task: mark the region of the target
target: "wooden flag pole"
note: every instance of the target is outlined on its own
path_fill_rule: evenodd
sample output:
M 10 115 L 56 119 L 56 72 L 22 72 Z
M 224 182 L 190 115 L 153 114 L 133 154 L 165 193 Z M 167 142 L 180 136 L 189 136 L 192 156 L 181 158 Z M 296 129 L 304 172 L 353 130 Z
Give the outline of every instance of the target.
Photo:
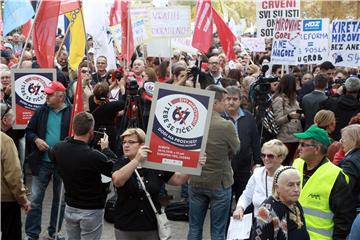
M 37 18 L 39 13 L 39 10 L 43 1 L 40 1 L 40 2 L 36 10 L 36 12 L 33 23 L 30 28 L 30 30 L 26 40 L 24 46 L 22 50 L 21 56 L 17 65 L 17 69 L 18 69 L 22 66 L 21 65 L 23 59 L 27 44 L 28 44 L 30 37 L 32 34 L 34 26 L 36 23 Z
M 60 44 L 59 48 L 54 57 L 54 60 L 56 60 L 61 51 L 62 48 L 68 35 L 70 29 L 70 25 L 73 24 L 73 21 L 71 21 L 67 28 L 65 33 L 64 36 L 64 37 Z

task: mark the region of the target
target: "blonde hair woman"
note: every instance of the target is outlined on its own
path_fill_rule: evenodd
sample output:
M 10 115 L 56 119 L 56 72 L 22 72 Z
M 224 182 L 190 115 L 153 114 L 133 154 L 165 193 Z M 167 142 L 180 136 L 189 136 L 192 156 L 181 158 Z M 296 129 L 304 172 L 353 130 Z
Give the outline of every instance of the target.
M 356 202 L 357 215 L 354 221 L 349 235 L 349 239 L 360 239 L 360 160 L 360 124 L 353 124 L 346 127 L 341 130 L 341 143 L 345 152 L 345 157 L 340 164 L 340 166 L 343 170 L 350 178 L 350 182 L 349 184 L 353 195 Z
M 337 165 L 338 165 L 338 161 L 334 161 L 334 157 L 337 152 L 341 149 L 341 145 L 339 142 L 335 141 L 331 138 L 331 135 L 335 129 L 336 125 L 336 120 L 334 112 L 333 112 L 329 110 L 319 110 L 314 117 L 314 122 L 318 127 L 323 129 L 327 131 L 331 142 L 331 144 L 328 148 L 327 155 L 330 161 Z
M 261 151 L 261 157 L 263 161 L 264 165 L 263 167 L 255 168 L 253 174 L 250 178 L 244 191 L 240 197 L 237 203 L 236 209 L 233 214 L 234 219 L 242 219 L 244 212 L 248 206 L 252 203 L 254 206 L 254 213 L 256 214 L 261 203 L 267 198 L 271 195 L 272 186 L 274 173 L 281 165 L 281 164 L 288 154 L 288 150 L 284 143 L 277 139 L 273 139 L 263 144 Z

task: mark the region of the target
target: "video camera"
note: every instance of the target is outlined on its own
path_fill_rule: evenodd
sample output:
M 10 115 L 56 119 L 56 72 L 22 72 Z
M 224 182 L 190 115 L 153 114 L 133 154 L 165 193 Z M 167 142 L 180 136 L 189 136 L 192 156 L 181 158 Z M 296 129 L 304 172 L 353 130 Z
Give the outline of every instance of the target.
M 139 90 L 139 86 L 137 80 L 132 76 L 130 77 L 128 77 L 126 84 L 126 90 L 128 95 L 133 96 L 139 95 L 138 94 Z
M 264 65 L 261 70 L 262 74 L 259 75 L 256 80 L 252 87 L 255 98 L 256 96 L 267 95 L 271 93 L 271 87 L 270 83 L 278 81 L 278 77 L 274 76 L 269 77 L 265 77 L 265 73 L 268 71 L 269 67 L 268 65 Z

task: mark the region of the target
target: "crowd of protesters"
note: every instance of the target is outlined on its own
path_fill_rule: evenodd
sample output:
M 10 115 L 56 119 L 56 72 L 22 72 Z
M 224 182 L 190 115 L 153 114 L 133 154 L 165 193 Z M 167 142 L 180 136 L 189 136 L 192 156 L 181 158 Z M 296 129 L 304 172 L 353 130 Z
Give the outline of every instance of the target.
M 41 232 L 42 204 L 49 182 L 53 182 L 51 215 L 47 233 L 49 239 L 64 238 L 58 234 L 64 218 L 67 239 L 101 239 L 104 210 L 110 184 L 104 184 L 101 175 L 111 177 L 117 193 L 114 230 L 116 239 L 156 239 L 157 227 L 155 215 L 137 178 L 142 178 L 158 211 L 169 202 L 165 183 L 182 186 L 182 201 L 189 204 L 189 226 L 188 239 L 202 239 L 204 219 L 209 206 L 211 213 L 211 239 L 225 239 L 229 218 L 242 219 L 245 213 L 254 212 L 251 239 L 360 239 L 360 68 L 335 67 L 331 62 L 325 61 L 318 65 L 281 66 L 272 64 L 269 75 L 277 78 L 269 84 L 268 96 L 271 104 L 267 108 L 272 110 L 274 124 L 279 128 L 275 135 L 266 135 L 256 113 L 259 107 L 254 100 L 253 89 L 264 65 L 269 65 L 272 41 L 266 40 L 266 51 L 253 53 L 245 50 L 237 42 L 234 47 L 237 59 L 228 60 L 222 50 L 218 37 L 214 34 L 212 46 L 207 54 L 191 54 L 174 49 L 172 58 L 144 57 L 144 53 L 137 52 L 127 67 L 117 58 L 117 69 L 108 69 L 108 60 L 105 55 L 95 58 L 91 35 L 87 39 L 87 53 L 76 70 L 69 67 L 69 55 L 65 47 L 60 44 L 56 47 L 57 56 L 56 62 L 57 80 L 45 87 L 46 103 L 35 111 L 25 130 L 12 129 L 15 118 L 12 108 L 11 68 L 39 68 L 31 43 L 24 46 L 25 37 L 17 32 L 2 39 L 0 72 L 1 78 L 1 222 L 2 239 L 21 239 L 21 207 L 26 211 L 25 228 L 25 239 L 39 239 Z M 150 151 L 144 144 L 153 92 L 145 86 L 158 82 L 214 91 L 215 97 L 205 155 L 200 161 L 203 166 L 201 176 L 138 168 Z M 135 88 L 140 100 L 130 111 L 141 111 L 143 125 L 138 128 L 124 129 L 121 124 L 128 115 L 126 104 L 131 93 L 133 79 L 137 83 Z M 84 112 L 77 115 L 73 121 L 74 137 L 68 137 L 72 107 L 78 79 L 82 80 Z M 32 177 L 27 196 L 23 176 L 30 168 Z M 63 181 L 65 188 L 65 204 L 61 200 L 60 190 Z M 63 35 L 59 34 L 56 42 L 61 44 Z M 23 50 L 23 59 L 19 62 Z

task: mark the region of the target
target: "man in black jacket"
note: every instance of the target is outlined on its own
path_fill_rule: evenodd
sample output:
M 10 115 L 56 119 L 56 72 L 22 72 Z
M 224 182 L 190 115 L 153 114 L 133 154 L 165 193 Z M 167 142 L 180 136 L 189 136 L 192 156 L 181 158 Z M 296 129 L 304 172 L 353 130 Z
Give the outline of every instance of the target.
M 55 145 L 51 151 L 50 156 L 54 162 L 64 183 L 66 208 L 65 209 L 65 219 L 67 235 L 69 239 L 101 239 L 105 202 L 107 194 L 106 190 L 101 181 L 101 174 L 111 177 L 113 162 L 109 159 L 116 159 L 116 155 L 112 153 L 108 146 L 108 138 L 106 133 L 100 141 L 102 152 L 92 148 L 88 145 L 94 134 L 94 126 L 95 122 L 93 117 L 90 113 L 82 112 L 75 116 L 73 123 L 74 137 L 70 137 Z
M 222 73 L 221 75 L 221 70 L 219 58 L 217 55 L 214 55 L 209 58 L 208 63 L 209 72 L 202 72 L 201 70 L 197 69 L 194 74 L 194 79 L 196 79 L 197 75 L 198 73 L 199 75 L 199 81 L 201 88 L 201 89 L 205 89 L 207 86 L 212 85 L 222 86 L 221 82 L 223 78 Z
M 319 65 L 320 69 L 320 73 L 326 75 L 328 78 L 328 85 L 326 91 L 327 95 L 331 95 L 329 91 L 331 87 L 331 85 L 334 79 L 336 72 L 335 66 L 330 62 L 328 61 L 326 61 Z M 311 93 L 314 89 L 315 88 L 314 84 L 314 80 L 310 80 L 306 82 L 305 82 L 301 89 L 299 91 L 297 95 L 298 100 L 301 104 L 302 99 L 306 94 Z
M 63 139 L 68 136 L 69 124 L 71 117 L 72 107 L 70 103 L 65 101 L 66 97 L 65 92 L 65 87 L 59 82 L 53 81 L 45 88 L 46 98 L 46 103 L 35 111 L 25 131 L 26 135 L 27 143 L 29 143 L 31 148 L 31 152 L 28 158 L 29 165 L 32 172 L 31 201 L 31 206 L 32 210 L 27 214 L 25 226 L 26 239 L 38 239 L 41 232 L 41 226 L 42 204 L 46 190 L 51 178 L 53 181 L 53 198 L 51 212 L 50 223 L 48 229 L 49 237 L 53 238 L 55 233 L 58 209 L 60 200 L 61 180 L 59 175 L 55 168 L 54 163 L 49 159 L 48 150 Z M 59 222 L 61 227 L 63 212 L 62 208 Z
M 333 111 L 335 114 L 336 122 L 336 126 L 334 131 L 332 134 L 332 138 L 337 141 L 339 141 L 341 137 L 340 130 L 349 124 L 350 119 L 358 113 L 360 112 L 360 103 L 359 99 L 360 85 L 360 78 L 351 77 L 346 80 L 344 86 L 345 91 L 345 95 L 339 96 L 330 97 L 319 105 L 322 107 L 320 108 Z
M 240 88 L 234 86 L 230 86 L 225 89 L 228 91 L 227 100 L 223 116 L 228 119 L 231 120 L 235 127 L 242 146 L 239 152 L 232 157 L 232 168 L 234 172 L 233 179 L 234 177 L 234 183 L 232 187 L 232 191 L 235 196 L 237 201 L 245 188 L 247 183 L 251 176 L 251 170 L 255 164 L 262 164 L 260 156 L 260 138 L 255 120 L 251 113 L 245 110 L 240 107 L 241 101 L 241 92 Z

